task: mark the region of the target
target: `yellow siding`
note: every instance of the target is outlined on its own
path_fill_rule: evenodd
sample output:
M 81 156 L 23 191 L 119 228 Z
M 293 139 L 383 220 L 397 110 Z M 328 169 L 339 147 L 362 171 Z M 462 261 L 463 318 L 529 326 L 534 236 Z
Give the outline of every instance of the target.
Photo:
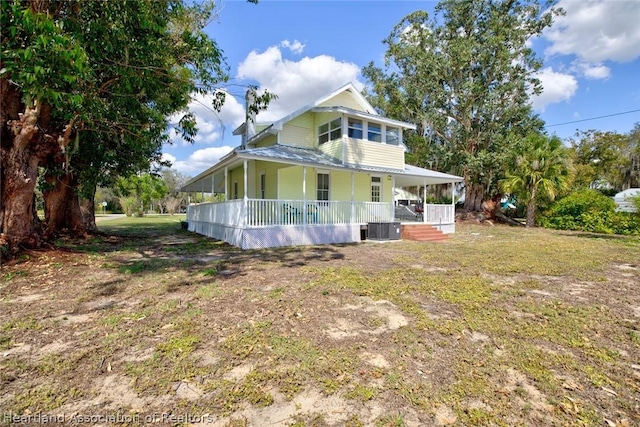
M 233 193 L 234 185 L 234 181 L 238 180 L 237 181 L 238 185 L 238 191 L 237 198 L 244 198 L 244 174 L 243 167 L 242 166 L 228 171 L 228 190 L 229 200 L 234 199 L 234 191 Z
M 351 200 L 351 172 L 332 171 L 330 175 L 330 196 L 331 200 L 347 201 Z
M 319 150 L 328 155 L 340 161 L 342 160 L 342 148 L 343 144 L 342 140 L 333 140 L 318 146 Z
M 353 139 L 347 141 L 345 147 L 345 153 L 344 162 L 348 164 L 383 167 L 385 168 L 404 169 L 404 151 L 401 147 L 366 141 Z
M 354 109 L 360 111 L 366 112 L 355 100 L 352 94 L 348 91 L 344 91 L 324 102 L 319 106 L 323 107 L 340 106 Z
M 371 180 L 370 175 L 365 173 L 357 173 L 354 177 L 354 200 L 360 202 L 367 201 L 371 201 L 371 187 L 370 189 Z
M 314 147 L 315 135 L 313 113 L 305 113 L 284 124 L 283 129 L 280 135 L 280 143 L 286 145 L 292 145 L 306 147 Z
M 314 114 L 310 112 L 306 112 L 286 123 L 292 125 L 306 128 L 311 129 L 314 127 Z
M 266 188 L 265 195 L 265 199 L 277 199 L 277 185 L 278 169 L 283 166 L 275 163 L 260 161 L 256 161 L 256 170 L 255 187 L 256 191 L 255 195 L 256 199 L 260 197 L 260 174 L 263 170 L 265 173 Z
M 280 186 L 278 194 L 278 198 L 287 200 L 291 199 L 294 200 L 301 200 L 303 197 L 302 185 L 303 175 L 303 168 L 298 166 L 282 168 L 279 171 L 279 177 L 278 181 Z M 309 177 L 309 169 L 307 172 L 307 177 Z
M 255 144 L 255 147 L 266 147 L 274 145 L 277 143 L 277 139 L 276 135 L 271 135 Z

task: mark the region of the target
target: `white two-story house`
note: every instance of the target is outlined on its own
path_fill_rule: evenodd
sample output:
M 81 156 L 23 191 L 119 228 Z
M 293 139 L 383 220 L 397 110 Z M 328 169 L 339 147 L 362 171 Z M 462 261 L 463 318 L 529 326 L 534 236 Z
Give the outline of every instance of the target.
M 214 194 L 222 202 L 190 204 L 187 213 L 188 230 L 216 238 L 245 249 L 297 245 L 357 242 L 365 238 L 370 224 L 393 223 L 397 221 L 397 208 L 394 204 L 394 188 L 449 184 L 453 201 L 455 185 L 463 180 L 459 177 L 405 164 L 404 130 L 415 129 L 415 125 L 380 116 L 352 84 L 348 84 L 275 122 L 254 125 L 250 119 L 233 132 L 244 137 L 242 144 L 224 157 L 220 161 L 185 184 L 182 192 Z M 433 226 L 445 233 L 455 232 L 454 205 L 450 204 L 423 205 L 423 212 L 415 212 L 417 222 L 424 227 Z

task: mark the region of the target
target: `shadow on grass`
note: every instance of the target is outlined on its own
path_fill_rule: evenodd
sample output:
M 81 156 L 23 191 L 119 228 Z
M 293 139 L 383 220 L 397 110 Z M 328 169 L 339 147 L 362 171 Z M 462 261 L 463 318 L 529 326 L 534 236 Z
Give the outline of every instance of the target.
M 250 264 L 252 273 L 267 268 L 264 264 L 275 264 L 279 267 L 293 268 L 303 266 L 312 261 L 329 261 L 345 259 L 345 255 L 340 249 L 350 244 L 319 246 L 294 246 L 244 251 L 226 243 L 182 229 L 179 218 L 161 217 L 115 219 L 101 226 L 102 235 L 93 236 L 89 239 L 71 239 L 59 241 L 59 247 L 67 252 L 88 253 L 98 256 L 102 255 L 106 257 L 103 267 L 115 269 L 119 274 L 137 278 L 155 274 L 182 271 L 192 274 L 202 273 L 202 282 L 224 279 L 237 275 L 250 274 L 243 270 Z M 104 296 L 118 292 L 120 287 L 104 285 L 99 293 Z M 192 280 L 190 284 L 197 284 L 201 280 Z M 178 284 L 174 288 L 182 288 Z
M 640 236 L 625 235 L 609 234 L 598 233 L 586 232 L 577 232 L 575 233 L 571 233 L 572 236 L 583 238 L 596 239 L 611 241 L 622 242 L 640 242 Z

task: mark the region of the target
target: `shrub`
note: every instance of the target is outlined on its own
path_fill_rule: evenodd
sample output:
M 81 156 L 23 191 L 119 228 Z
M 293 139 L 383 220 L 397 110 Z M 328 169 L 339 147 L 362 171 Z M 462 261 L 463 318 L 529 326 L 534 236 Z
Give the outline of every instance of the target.
M 634 216 L 621 212 L 615 212 L 615 204 L 612 199 L 595 190 L 579 190 L 552 204 L 540 219 L 541 225 L 550 228 L 568 230 L 576 230 L 612 234 L 640 234 L 640 221 L 635 220 Z
M 581 190 L 574 192 L 552 204 L 549 209 L 544 213 L 546 217 L 566 216 L 567 215 L 577 219 L 583 214 L 590 212 L 613 212 L 616 206 L 614 201 L 597 190 L 588 190 Z
M 546 210 L 540 220 L 541 225 L 549 228 L 567 230 L 575 230 L 611 234 L 640 235 L 640 215 L 632 213 L 615 211 L 615 203 L 610 198 L 595 190 L 579 190 L 556 202 Z

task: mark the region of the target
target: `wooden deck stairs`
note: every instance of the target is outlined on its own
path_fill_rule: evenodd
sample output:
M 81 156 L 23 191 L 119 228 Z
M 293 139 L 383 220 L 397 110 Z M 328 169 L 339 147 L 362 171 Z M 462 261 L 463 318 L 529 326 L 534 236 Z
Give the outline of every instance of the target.
M 442 232 L 436 228 L 428 224 L 403 224 L 401 227 L 401 237 L 403 240 L 424 241 L 444 241 L 448 239 L 448 235 Z

